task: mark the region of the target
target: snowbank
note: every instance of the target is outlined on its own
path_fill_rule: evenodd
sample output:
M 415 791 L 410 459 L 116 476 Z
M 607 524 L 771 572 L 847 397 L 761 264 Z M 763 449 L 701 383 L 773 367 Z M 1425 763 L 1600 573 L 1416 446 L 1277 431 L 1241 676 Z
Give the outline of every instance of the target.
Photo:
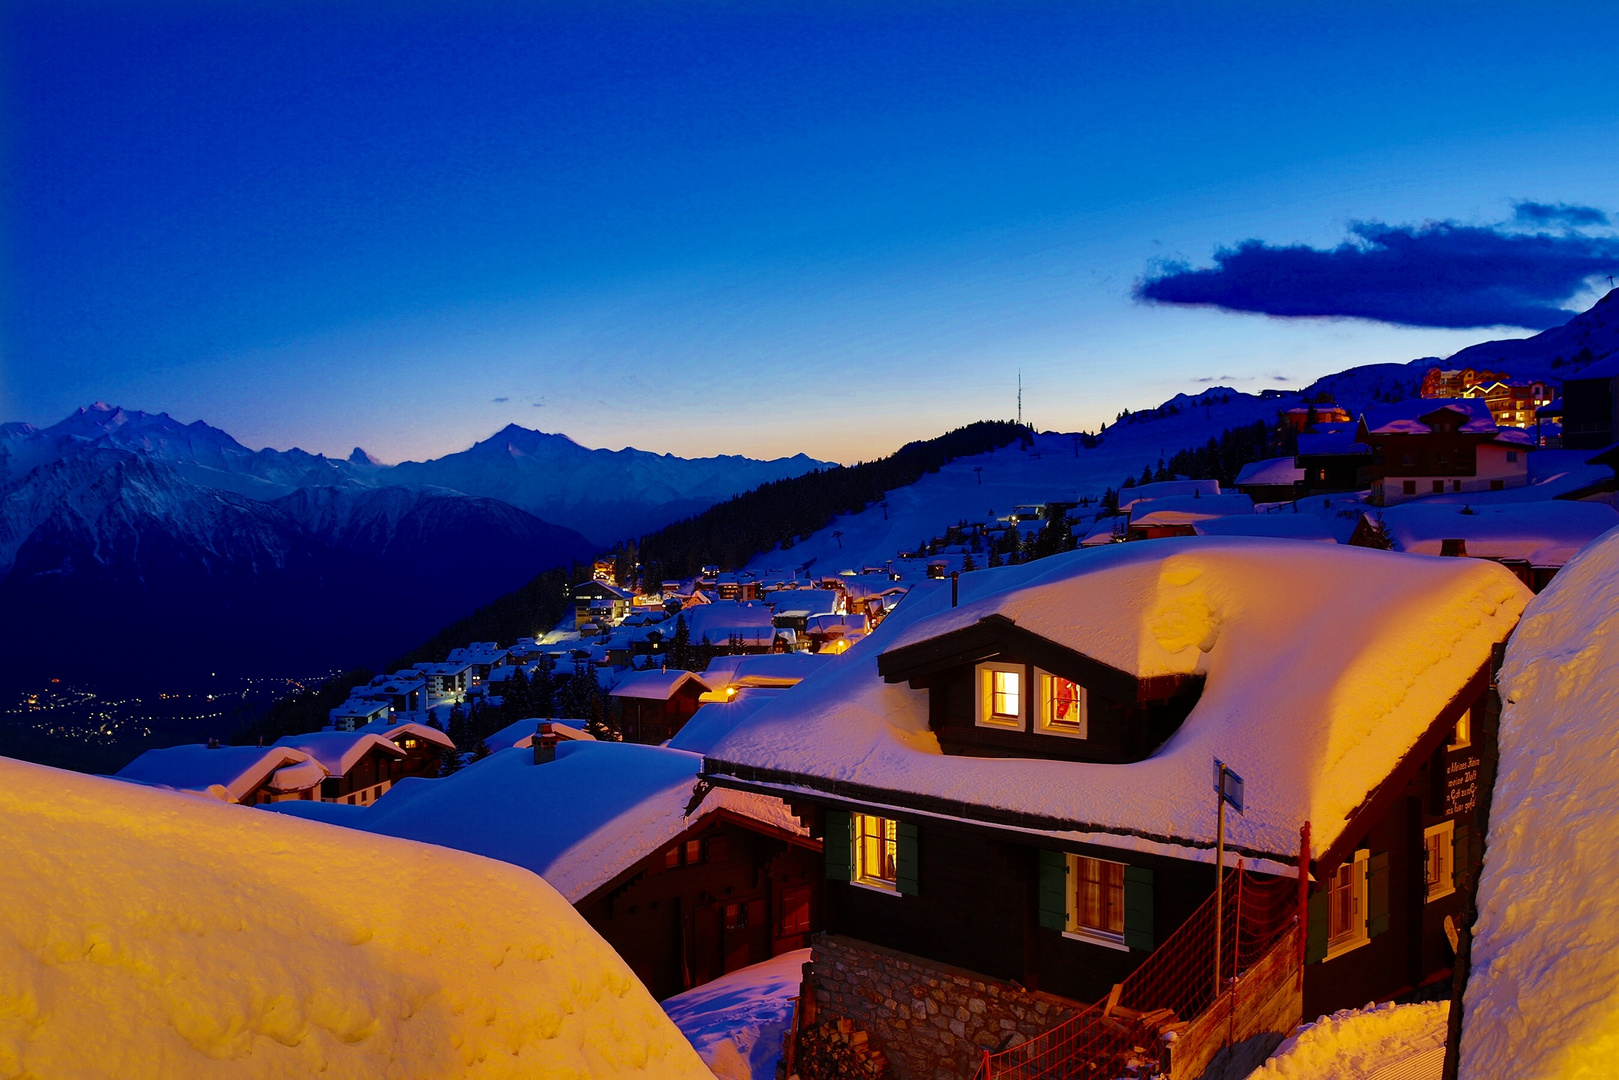
M 552 888 L 524 870 L 472 856 L 329 827 L 214 801 L 0 759 L 0 1036 L 0 1076 L 157 1078 L 346 1077 L 708 1077 L 699 1059 L 624 963 Z
M 1441 555 L 1444 539 L 1464 539 L 1469 557 L 1523 559 L 1537 566 L 1563 566 L 1586 544 L 1619 524 L 1619 513 L 1604 503 L 1553 500 L 1480 506 L 1436 505 L 1421 500 L 1380 510 L 1383 525 L 1396 551 Z
M 762 963 L 743 968 L 664 1001 L 664 1009 L 720 1080 L 773 1080 L 782 1049 L 782 1041 L 790 1022 L 793 1000 L 800 993 L 803 965 L 809 961 L 811 949 L 789 951 Z
M 1291 858 L 1302 822 L 1311 821 L 1317 850 L 1329 848 L 1370 791 L 1389 774 L 1508 634 L 1531 595 L 1503 566 L 1482 560 L 1434 558 L 1287 540 L 1203 537 L 1108 545 L 961 577 L 959 607 L 951 608 L 949 583 L 919 584 L 877 631 L 832 665 L 761 708 L 708 750 L 711 759 L 1076 822 L 1076 838 L 1133 850 L 1163 850 L 1124 831 L 1174 838 L 1178 857 L 1212 859 L 1214 817 L 1207 795 L 1211 759 L 1218 757 L 1246 778 L 1247 813 L 1228 825 L 1228 842 L 1252 851 Z M 992 613 L 1013 619 L 1019 627 L 1137 676 L 1204 673 L 1205 688 L 1184 724 L 1153 757 L 1129 766 L 943 755 L 928 725 L 927 692 L 884 682 L 877 672 L 878 653 L 967 626 Z
M 1464 1016 L 1461 1068 L 1467 1080 L 1535 1080 L 1539 1078 L 1607 1075 L 1619 1050 L 1619 893 L 1612 888 L 1619 856 L 1619 773 L 1612 767 L 1619 739 L 1619 528 L 1600 537 L 1571 561 L 1529 607 L 1509 646 L 1499 682 L 1504 701 L 1500 735 L 1500 768 L 1494 792 Z
M 1442 1071 L 1449 1007 L 1448 1001 L 1405 1005 L 1368 1006 L 1365 1010 L 1343 1010 L 1302 1026 L 1247 1080 L 1396 1080 L 1439 1080 Z

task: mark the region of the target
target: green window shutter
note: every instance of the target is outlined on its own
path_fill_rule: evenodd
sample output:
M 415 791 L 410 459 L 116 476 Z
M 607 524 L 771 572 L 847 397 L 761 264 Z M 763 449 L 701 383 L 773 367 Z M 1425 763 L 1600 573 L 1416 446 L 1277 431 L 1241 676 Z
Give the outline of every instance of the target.
M 899 894 L 913 896 L 918 894 L 918 864 L 919 830 L 917 825 L 898 821 L 896 832 L 896 886 Z
M 853 856 L 851 839 L 852 827 L 851 815 L 847 811 L 827 810 L 823 813 L 825 829 L 823 843 L 826 876 L 829 881 L 851 881 Z
M 1370 856 L 1367 868 L 1367 931 L 1369 937 L 1375 937 L 1388 931 L 1390 921 L 1389 906 L 1389 856 L 1387 851 Z
M 1322 961 L 1327 954 L 1329 933 L 1328 920 L 1329 890 L 1323 882 L 1321 887 L 1308 898 L 1305 963 L 1310 964 Z
M 1064 852 L 1041 850 L 1038 854 L 1039 881 L 1038 886 L 1039 912 L 1039 926 L 1063 932 L 1067 928 L 1068 858 Z
M 1470 828 L 1469 823 L 1459 820 L 1455 822 L 1453 837 L 1453 884 L 1459 890 L 1466 889 L 1470 867 Z
M 1126 865 L 1124 869 L 1124 942 L 1128 948 L 1149 951 L 1155 949 L 1154 924 L 1153 875 L 1152 869 Z

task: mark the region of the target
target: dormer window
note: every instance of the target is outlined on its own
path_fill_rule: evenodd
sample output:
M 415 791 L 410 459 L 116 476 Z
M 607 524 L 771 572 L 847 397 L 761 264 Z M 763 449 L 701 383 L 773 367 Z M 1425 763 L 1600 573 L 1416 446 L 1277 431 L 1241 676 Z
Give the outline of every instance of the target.
M 982 726 L 1023 730 L 1024 668 L 1020 665 L 986 663 L 978 667 L 979 693 L 977 723 Z
M 1038 678 L 1039 691 L 1038 732 L 1082 739 L 1087 737 L 1087 702 L 1084 688 L 1071 680 L 1040 671 Z

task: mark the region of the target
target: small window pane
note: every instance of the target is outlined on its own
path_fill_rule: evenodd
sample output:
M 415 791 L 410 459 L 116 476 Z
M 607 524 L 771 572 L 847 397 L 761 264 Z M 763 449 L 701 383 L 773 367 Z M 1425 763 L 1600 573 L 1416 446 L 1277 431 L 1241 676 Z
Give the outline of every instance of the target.
M 1078 930 L 1119 937 L 1123 932 L 1123 864 L 1102 860 L 1080 857 L 1076 861 L 1074 908 L 1074 922 Z
M 897 884 L 897 821 L 856 813 L 853 817 L 855 846 L 855 880 L 887 888 L 895 888 Z
M 1021 715 L 1019 696 L 1020 684 L 1019 673 L 1006 671 L 992 671 L 992 712 L 996 717 L 1015 718 Z

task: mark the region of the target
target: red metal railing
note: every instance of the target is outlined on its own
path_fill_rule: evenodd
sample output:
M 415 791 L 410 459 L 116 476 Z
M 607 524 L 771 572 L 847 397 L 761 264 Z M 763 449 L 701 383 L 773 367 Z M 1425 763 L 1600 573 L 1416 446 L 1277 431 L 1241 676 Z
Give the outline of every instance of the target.
M 1163 1071 L 1167 1045 L 1163 1035 L 1202 1013 L 1302 918 L 1297 880 L 1259 875 L 1240 868 L 1227 870 L 1221 888 L 1224 907 L 1218 946 L 1216 942 L 1214 894 L 1105 999 L 1030 1041 L 996 1053 L 985 1052 L 975 1080 L 1071 1080 L 1094 1077 L 1100 1080 L 1150 1076 Z M 1215 947 L 1221 951 L 1220 986 L 1215 986 Z

